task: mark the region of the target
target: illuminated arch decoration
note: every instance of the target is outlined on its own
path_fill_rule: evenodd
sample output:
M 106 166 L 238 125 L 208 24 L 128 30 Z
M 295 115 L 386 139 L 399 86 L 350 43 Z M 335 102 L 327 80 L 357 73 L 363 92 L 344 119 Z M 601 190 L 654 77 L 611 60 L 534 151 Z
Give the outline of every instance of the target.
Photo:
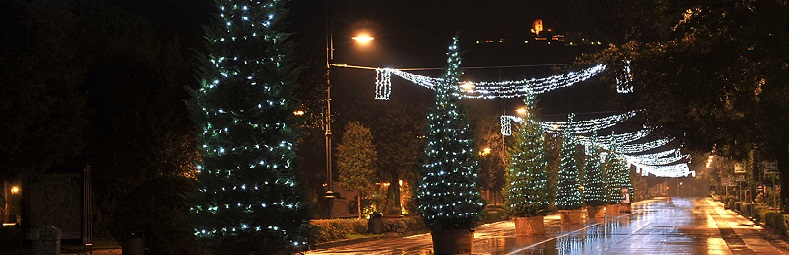
M 574 121 L 572 126 L 567 122 L 539 122 L 545 132 L 554 133 L 559 133 L 567 130 L 578 138 L 579 142 L 587 146 L 598 146 L 610 151 L 613 151 L 607 155 L 621 158 L 629 164 L 637 167 L 637 171 L 645 176 L 652 174 L 659 177 L 681 177 L 691 175 L 695 176 L 695 172 L 690 170 L 686 163 L 690 155 L 683 155 L 678 148 L 670 148 L 662 151 L 645 153 L 656 150 L 669 144 L 674 138 L 664 138 L 642 142 L 636 142 L 647 137 L 652 132 L 646 127 L 634 132 L 591 137 L 583 134 L 595 133 L 600 130 L 612 127 L 619 123 L 635 116 L 638 111 L 632 111 L 626 113 L 602 118 L 582 121 Z M 512 122 L 523 122 L 523 117 L 504 115 L 500 117 L 502 135 L 511 135 L 512 129 Z
M 524 97 L 529 93 L 538 94 L 548 92 L 560 88 L 568 87 L 582 81 L 584 81 L 600 73 L 606 69 L 606 65 L 599 64 L 577 72 L 572 72 L 540 78 L 534 78 L 518 80 L 494 82 L 471 82 L 475 87 L 461 91 L 461 98 L 472 99 L 484 99 L 517 98 Z M 376 87 L 375 98 L 381 100 L 388 100 L 391 93 L 391 75 L 395 75 L 413 83 L 426 88 L 433 89 L 436 84 L 442 81 L 441 78 L 437 78 L 409 73 L 399 69 L 387 68 L 376 68 Z

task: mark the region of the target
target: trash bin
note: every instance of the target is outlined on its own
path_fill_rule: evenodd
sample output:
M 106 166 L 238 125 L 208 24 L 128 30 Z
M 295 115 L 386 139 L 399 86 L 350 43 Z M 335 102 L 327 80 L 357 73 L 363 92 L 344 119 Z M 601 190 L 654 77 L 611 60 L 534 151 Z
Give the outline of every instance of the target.
M 375 213 L 371 214 L 369 219 L 368 222 L 368 233 L 373 234 L 381 234 L 383 229 L 382 214 L 378 213 Z
M 61 230 L 54 226 L 43 226 L 35 230 L 34 252 L 35 255 L 60 255 Z
M 144 231 L 131 231 L 126 233 L 122 246 L 122 255 L 144 255 L 145 241 L 144 235 Z

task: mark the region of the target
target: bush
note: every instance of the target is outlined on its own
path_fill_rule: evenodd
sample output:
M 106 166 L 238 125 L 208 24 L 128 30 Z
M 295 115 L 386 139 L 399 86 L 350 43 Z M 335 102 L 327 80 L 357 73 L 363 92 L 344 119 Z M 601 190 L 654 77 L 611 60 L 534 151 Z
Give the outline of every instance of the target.
M 367 224 L 368 220 L 364 219 L 328 219 L 324 220 L 314 220 L 310 221 L 310 243 L 314 244 L 338 240 L 347 239 L 352 234 L 367 234 Z M 395 233 L 404 234 L 409 231 L 422 231 L 427 229 L 420 217 L 405 217 L 396 219 L 386 218 L 383 219 L 383 233 Z
M 754 204 L 750 203 L 743 203 L 741 204 L 741 208 L 740 215 L 741 215 L 747 218 L 748 217 L 750 217 L 751 213 L 752 205 Z
M 765 215 L 769 208 L 769 207 L 763 204 L 757 204 L 754 208 L 753 216 L 757 222 L 759 222 L 763 224 L 765 223 Z
M 320 243 L 337 240 L 347 239 L 350 234 L 363 234 L 367 233 L 367 219 L 326 219 L 324 220 L 314 220 L 310 221 L 310 243 Z
M 786 223 L 788 218 L 781 213 L 774 211 L 769 211 L 765 213 L 765 225 L 771 228 L 781 235 L 785 237 L 787 236 L 787 227 Z
M 483 221 L 483 223 L 490 223 L 507 220 L 509 218 L 506 212 L 503 208 L 499 207 L 496 207 L 490 206 L 485 209 L 485 217 Z
M 402 234 L 406 232 L 408 228 L 408 227 L 404 220 L 400 219 L 384 219 L 383 222 L 383 232 L 394 232 Z
M 187 195 L 194 189 L 191 181 L 185 177 L 177 176 L 161 176 L 145 182 L 125 196 L 113 213 L 110 230 L 115 240 L 122 243 L 127 232 L 141 230 L 145 232 L 145 254 L 181 255 L 206 254 L 204 250 L 194 237 L 194 230 L 188 221 L 189 206 L 186 199 Z

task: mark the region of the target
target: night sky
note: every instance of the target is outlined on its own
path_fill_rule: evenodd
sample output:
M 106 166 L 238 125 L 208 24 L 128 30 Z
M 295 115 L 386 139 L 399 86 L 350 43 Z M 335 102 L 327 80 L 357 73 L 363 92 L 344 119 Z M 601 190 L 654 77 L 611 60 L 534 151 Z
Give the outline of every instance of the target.
M 582 53 L 600 50 L 593 47 L 573 47 L 559 46 L 551 47 L 525 46 L 517 43 L 495 44 L 475 44 L 479 40 L 516 38 L 527 34 L 533 21 L 539 19 L 556 32 L 578 31 L 578 23 L 583 21 L 573 19 L 572 10 L 568 0 L 452 1 L 425 0 L 375 1 L 347 0 L 294 0 L 289 3 L 288 29 L 297 45 L 297 61 L 320 63 L 325 60 L 327 12 L 335 19 L 332 28 L 335 46 L 335 59 L 331 62 L 378 67 L 442 67 L 445 63 L 446 48 L 452 36 L 458 34 L 461 39 L 461 48 L 464 52 L 464 66 L 490 66 L 536 64 L 569 64 Z M 185 53 L 192 54 L 189 49 L 202 50 L 202 26 L 210 22 L 210 13 L 214 12 L 212 0 L 146 0 L 134 1 L 106 0 L 111 3 L 133 14 L 149 18 L 163 40 L 170 40 L 177 36 L 184 47 Z M 546 117 L 563 115 L 569 112 L 594 112 L 611 110 L 606 105 L 606 92 L 582 83 L 571 89 L 560 90 L 537 97 Z M 372 99 L 375 73 L 371 71 L 335 68 L 333 82 L 338 105 L 344 101 Z M 506 80 L 545 76 L 558 73 L 549 66 L 544 67 L 468 69 L 464 80 Z M 394 77 L 394 92 L 396 96 L 428 100 L 430 92 Z M 510 108 L 515 109 L 519 99 L 505 102 L 471 102 L 472 108 L 480 109 L 485 114 L 497 114 Z M 374 43 L 363 49 L 355 46 L 349 38 L 359 29 L 370 30 L 375 38 Z M 436 70 L 418 73 L 438 77 Z

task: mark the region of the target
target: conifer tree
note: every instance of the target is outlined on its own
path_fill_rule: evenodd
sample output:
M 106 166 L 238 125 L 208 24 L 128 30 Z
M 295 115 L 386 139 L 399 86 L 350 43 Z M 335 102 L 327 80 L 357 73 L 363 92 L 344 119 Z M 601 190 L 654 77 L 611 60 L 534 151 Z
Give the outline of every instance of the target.
M 604 169 L 608 186 L 607 199 L 609 203 L 622 203 L 624 196 L 622 193 L 622 188 L 628 188 L 632 200 L 632 184 L 629 172 L 629 168 L 623 157 L 615 153 L 617 146 L 616 140 L 614 142 L 611 149 L 606 157 Z
M 190 103 L 192 119 L 198 126 L 198 146 L 202 159 L 198 166 L 198 194 L 192 209 L 196 235 L 214 249 L 213 254 L 288 254 L 304 245 L 307 215 L 298 181 L 294 145 L 298 133 L 293 118 L 293 92 L 297 75 L 292 61 L 293 47 L 284 31 L 285 0 L 251 1 L 215 0 L 218 20 L 206 27 L 206 42 L 207 54 L 199 56 L 203 61 L 201 72 L 202 85 L 194 92 Z
M 477 164 L 474 151 L 475 146 L 472 131 L 467 121 L 466 112 L 460 105 L 460 89 L 458 85 L 462 74 L 460 68 L 461 60 L 458 50 L 458 38 L 454 37 L 448 51 L 448 61 L 443 80 L 435 86 L 436 95 L 435 104 L 428 115 L 427 145 L 425 149 L 426 158 L 421 173 L 422 177 L 418 187 L 417 198 L 419 210 L 427 227 L 432 230 L 441 229 L 472 229 L 480 219 L 484 205 L 477 186 Z
M 574 210 L 582 208 L 582 201 L 580 191 L 580 172 L 577 165 L 575 157 L 576 151 L 576 139 L 570 131 L 573 125 L 573 120 L 574 114 L 571 113 L 568 117 L 568 125 L 564 130 L 561 151 L 561 160 L 558 173 L 556 205 L 559 210 Z
M 589 145 L 589 153 L 584 163 L 583 196 L 583 200 L 586 205 L 593 206 L 601 206 L 607 204 L 607 189 L 606 180 L 601 165 L 600 148 L 595 145 L 596 139 L 596 132 L 593 136 Z
M 505 185 L 502 191 L 505 209 L 509 215 L 516 217 L 544 216 L 548 214 L 550 205 L 552 199 L 548 174 L 548 165 L 546 157 L 545 141 L 536 111 L 533 93 L 529 94 L 524 101 L 526 110 L 526 115 L 522 123 L 513 135 L 515 143 L 509 150 L 510 164 L 507 170 Z

